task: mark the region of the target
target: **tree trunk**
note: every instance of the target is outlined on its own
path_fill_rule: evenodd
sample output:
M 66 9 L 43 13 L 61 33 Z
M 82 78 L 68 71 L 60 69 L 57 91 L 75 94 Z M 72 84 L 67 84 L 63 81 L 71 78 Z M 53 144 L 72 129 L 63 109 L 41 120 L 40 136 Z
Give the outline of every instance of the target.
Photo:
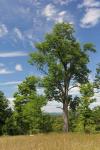
M 68 106 L 66 102 L 64 103 L 63 104 L 63 115 L 64 123 L 64 127 L 63 128 L 64 132 L 68 132 Z

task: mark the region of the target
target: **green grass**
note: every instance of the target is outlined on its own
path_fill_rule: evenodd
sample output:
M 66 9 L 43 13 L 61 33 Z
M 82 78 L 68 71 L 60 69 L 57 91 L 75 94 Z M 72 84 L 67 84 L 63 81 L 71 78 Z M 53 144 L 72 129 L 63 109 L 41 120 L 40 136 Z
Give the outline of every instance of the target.
M 81 134 L 71 134 L 73 133 L 65 134 L 58 134 L 54 133 L 52 134 L 41 134 L 30 136 L 25 136 L 3 137 L 0 138 L 0 150 L 100 150 L 100 134 L 89 135 Z

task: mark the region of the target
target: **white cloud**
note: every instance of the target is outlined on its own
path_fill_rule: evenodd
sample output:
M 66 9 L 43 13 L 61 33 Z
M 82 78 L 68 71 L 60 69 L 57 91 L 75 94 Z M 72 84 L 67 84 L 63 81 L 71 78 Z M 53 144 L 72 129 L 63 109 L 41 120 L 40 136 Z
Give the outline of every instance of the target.
M 46 5 L 46 6 L 43 11 L 43 15 L 47 17 L 48 17 L 48 19 L 53 17 L 57 12 L 57 10 L 56 10 L 54 5 L 53 4 L 50 4 Z
M 15 72 L 8 70 L 5 68 L 0 68 L 0 75 L 7 74 L 11 74 Z
M 49 113 L 55 112 L 56 113 L 62 113 L 62 103 L 58 103 L 57 101 L 49 101 L 46 106 L 43 107 L 42 110 Z
M 16 64 L 15 68 L 17 72 L 18 71 L 23 71 L 22 65 L 20 64 Z
M 71 2 L 76 0 L 55 0 L 56 5 L 57 4 L 63 5 L 67 5 Z
M 21 83 L 23 81 L 12 81 L 10 82 L 2 82 L 1 81 L 0 86 L 4 86 L 13 85 L 17 85 Z
M 23 0 L 25 1 L 21 0 L 17 0 L 22 4 L 27 4 L 36 5 L 36 6 L 40 4 L 41 4 L 40 0 Z
M 58 21 L 59 23 L 63 22 L 66 15 L 66 11 L 62 11 L 60 12 L 59 12 L 57 17 L 55 18 L 57 23 Z
M 79 87 L 75 87 L 71 89 L 69 93 L 69 94 L 73 95 L 77 95 L 77 97 L 80 93 L 80 88 Z M 70 86 L 70 88 L 71 88 L 71 87 Z
M 49 101 L 46 106 L 43 107 L 42 110 L 49 113 L 55 112 L 56 113 L 62 113 L 62 103 L 59 103 L 55 101 Z M 100 94 L 99 97 L 99 101 L 96 96 L 97 101 L 91 104 L 90 107 L 93 108 L 99 105 L 100 107 Z M 78 88 L 74 88 L 74 90 L 72 90 L 73 92 L 69 94 L 77 95 L 76 94 L 78 95 L 79 93 L 79 89 Z
M 14 72 L 7 69 L 4 64 L 1 63 L 0 66 L 0 75 L 9 74 L 15 73 Z
M 73 24 L 74 24 L 73 19 L 74 18 L 70 15 L 72 14 L 70 14 L 66 11 L 60 11 L 54 19 L 56 23 L 57 22 L 62 23 L 62 22 L 67 21 Z
M 80 26 L 84 28 L 88 28 L 93 27 L 100 22 L 100 1 L 94 0 L 83 0 L 83 3 L 78 5 L 78 8 L 85 8 L 85 13 L 83 17 L 80 21 Z
M 0 57 L 3 58 L 12 57 L 16 57 L 27 56 L 28 54 L 29 53 L 21 52 L 0 52 Z
M 51 20 L 57 23 L 57 22 L 61 22 L 59 23 L 66 21 L 73 23 L 73 19 L 72 15 L 68 12 L 64 10 L 62 11 L 60 11 L 57 7 L 56 9 L 55 5 L 51 4 L 47 4 L 49 5 L 45 5 L 47 6 L 45 7 L 43 12 L 42 15 L 44 15 L 47 19 L 48 21 Z
M 14 31 L 17 37 L 21 40 L 23 40 L 23 36 L 21 31 L 19 30 L 21 29 L 15 28 L 14 27 Z
M 93 7 L 100 7 L 100 1 L 92 0 L 83 0 L 83 3 L 78 5 L 78 8 L 86 7 L 90 7 L 88 8 Z
M 81 27 L 83 27 L 87 28 L 92 27 L 99 23 L 100 21 L 100 9 L 98 8 L 90 8 L 86 9 L 86 12 L 84 16 L 81 20 L 81 25 L 80 23 Z
M 8 30 L 5 24 L 0 24 L 0 38 L 4 36 L 8 33 Z

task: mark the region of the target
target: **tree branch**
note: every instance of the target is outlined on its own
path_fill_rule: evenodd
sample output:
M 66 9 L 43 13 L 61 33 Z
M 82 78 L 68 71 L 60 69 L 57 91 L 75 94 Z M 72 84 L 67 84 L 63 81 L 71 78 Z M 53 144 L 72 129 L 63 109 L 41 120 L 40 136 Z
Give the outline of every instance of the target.
M 67 90 L 69 91 L 74 88 L 77 87 L 81 88 L 80 87 L 79 85 L 75 85 L 71 87 Z

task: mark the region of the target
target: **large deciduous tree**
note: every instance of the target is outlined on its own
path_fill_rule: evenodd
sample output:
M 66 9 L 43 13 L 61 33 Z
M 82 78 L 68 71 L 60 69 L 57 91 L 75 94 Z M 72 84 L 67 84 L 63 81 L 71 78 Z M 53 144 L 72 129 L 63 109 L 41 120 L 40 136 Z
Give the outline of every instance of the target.
M 68 132 L 68 115 L 69 95 L 70 89 L 71 89 L 76 86 L 77 83 L 83 83 L 87 82 L 88 78 L 88 75 L 90 71 L 87 66 L 89 62 L 89 51 L 95 52 L 95 49 L 93 44 L 89 43 L 87 43 L 82 46 L 80 45 L 79 41 L 77 41 L 74 35 L 74 29 L 72 25 L 71 24 L 63 23 L 59 23 L 54 26 L 54 27 L 52 32 L 47 34 L 46 34 L 44 42 L 41 42 L 36 44 L 36 48 L 37 50 L 30 54 L 30 62 L 31 64 L 36 66 L 38 69 L 44 73 L 44 86 L 46 95 L 49 101 L 50 100 L 55 100 L 59 102 L 62 102 L 63 106 L 64 129 L 65 132 Z

